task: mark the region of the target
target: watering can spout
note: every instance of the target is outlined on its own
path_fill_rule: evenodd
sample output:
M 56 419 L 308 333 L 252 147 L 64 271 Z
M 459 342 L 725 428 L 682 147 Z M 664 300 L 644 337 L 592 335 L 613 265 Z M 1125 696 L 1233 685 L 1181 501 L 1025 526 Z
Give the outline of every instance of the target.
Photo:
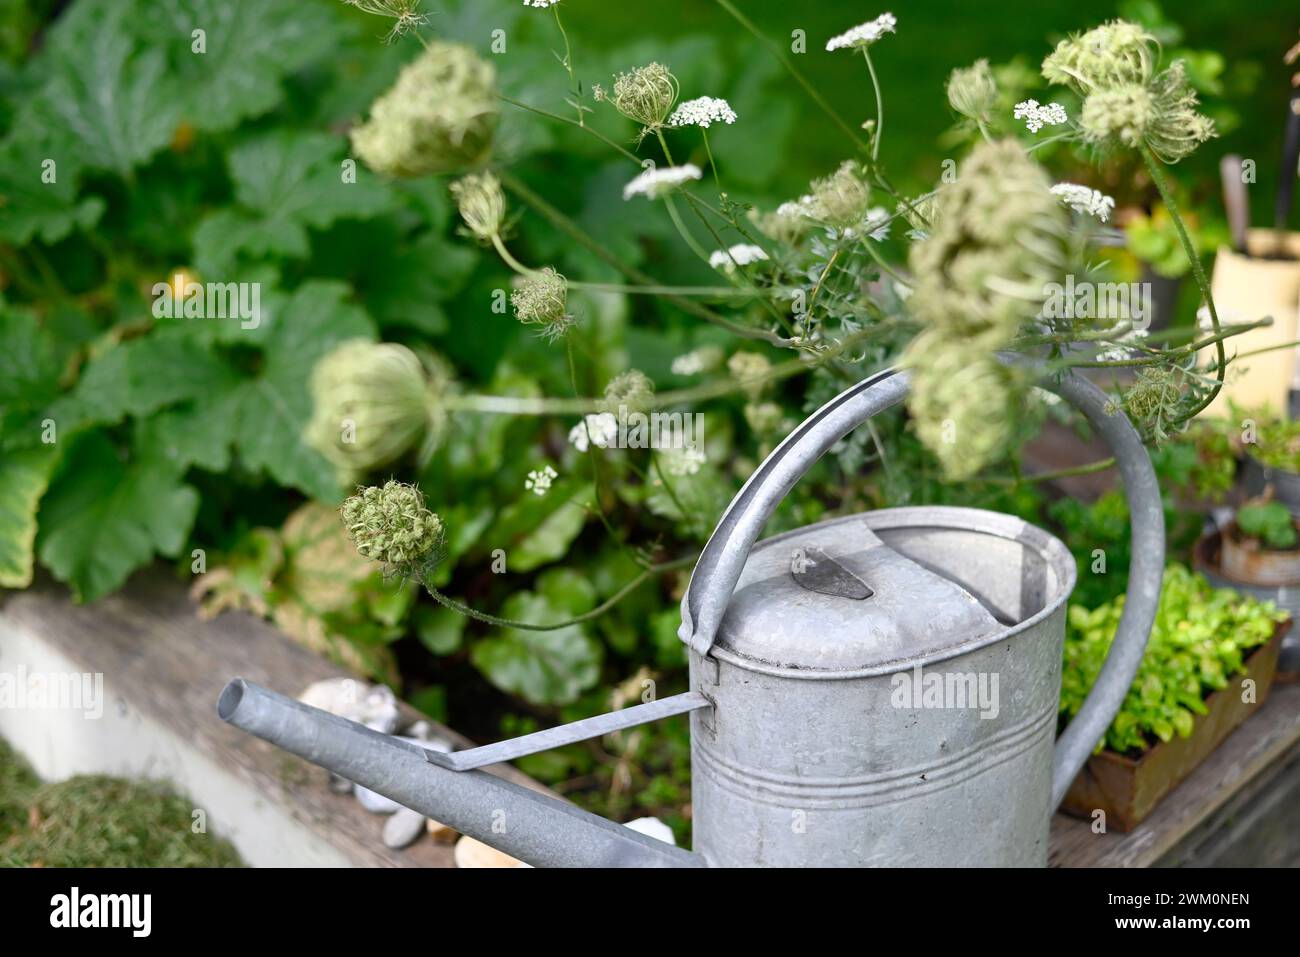
M 622 867 L 703 867 L 703 857 L 657 840 L 553 798 L 478 769 L 457 770 L 430 757 L 433 752 L 299 702 L 238 677 L 227 684 L 218 701 L 218 716 L 228 723 L 490 845 L 518 859 L 537 866 Z

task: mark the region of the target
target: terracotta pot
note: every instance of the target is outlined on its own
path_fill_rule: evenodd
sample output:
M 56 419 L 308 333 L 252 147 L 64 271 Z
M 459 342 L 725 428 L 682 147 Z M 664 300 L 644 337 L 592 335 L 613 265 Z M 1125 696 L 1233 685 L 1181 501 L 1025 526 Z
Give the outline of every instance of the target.
M 1221 545 L 1220 566 L 1223 573 L 1233 579 L 1247 584 L 1271 586 L 1300 586 L 1300 548 L 1283 551 L 1260 547 L 1258 543 L 1243 536 L 1235 520 L 1224 529 Z

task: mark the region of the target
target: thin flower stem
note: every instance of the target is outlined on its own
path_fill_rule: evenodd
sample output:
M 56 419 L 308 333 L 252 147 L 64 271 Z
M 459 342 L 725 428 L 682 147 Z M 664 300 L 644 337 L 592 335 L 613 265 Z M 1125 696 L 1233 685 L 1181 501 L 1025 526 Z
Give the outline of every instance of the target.
M 673 224 L 686 243 L 698 257 L 707 264 L 709 264 L 709 255 L 687 229 L 681 219 L 672 195 L 668 193 L 664 197 L 665 204 Z M 657 127 L 654 131 L 666 159 L 671 166 L 676 165 L 661 129 Z
M 538 275 L 539 271 L 525 266 L 516 259 L 509 251 L 498 233 L 493 233 L 491 240 L 494 247 L 502 259 L 510 269 L 522 276 L 530 277 Z
M 901 285 L 909 289 L 913 288 L 913 283 L 899 274 L 885 262 L 879 253 L 874 242 L 867 237 L 863 237 L 862 244 L 866 249 L 869 255 L 881 270 Z
M 574 97 L 578 118 L 577 125 L 585 129 L 584 114 L 581 102 L 581 93 L 574 74 L 569 39 L 561 21 L 559 5 L 555 3 L 552 7 L 556 24 L 564 43 L 564 57 L 562 62 L 569 76 L 571 91 Z
M 724 297 L 729 296 L 745 296 L 755 294 L 750 291 L 733 287 L 713 287 L 646 285 L 592 282 L 566 279 L 566 284 L 570 287 L 598 292 L 652 295 L 684 295 Z M 530 277 L 540 275 L 541 271 L 524 265 L 511 254 L 498 233 L 494 234 L 491 240 L 494 247 L 508 267 L 521 276 Z
M 1196 282 L 1208 309 L 1213 329 L 1217 336 L 1222 330 L 1210 287 L 1191 241 L 1171 190 L 1158 160 L 1146 144 L 1140 147 L 1143 158 L 1173 222 L 1190 265 Z M 1211 404 L 1221 391 L 1226 375 L 1226 352 L 1221 338 L 1216 338 L 1215 342 L 1217 359 L 1216 382 L 1206 397 L 1180 421 L 1192 418 Z
M 875 96 L 876 104 L 876 122 L 872 144 L 872 159 L 874 165 L 878 160 L 879 147 L 883 130 L 883 100 L 880 85 L 870 56 L 868 47 L 864 45 L 862 49 L 863 55 L 867 65 Z
M 598 139 L 603 143 L 618 152 L 625 158 L 639 165 L 641 161 L 639 157 L 597 130 L 593 127 L 588 127 L 569 118 L 525 103 L 498 93 L 498 99 L 516 107 L 535 114 L 582 129 Z
M 642 285 L 659 285 L 654 278 L 636 268 L 624 263 L 604 246 L 592 238 L 575 223 L 508 171 L 498 169 L 498 175 L 505 186 L 560 230 L 636 283 Z M 733 321 L 718 313 L 681 296 L 664 294 L 664 298 L 685 312 L 726 329 L 741 337 L 765 341 L 780 348 L 792 348 L 793 341 L 766 330 L 752 328 Z
M 1018 475 L 1012 478 L 989 477 L 985 480 L 993 484 L 1015 486 L 1053 481 L 1070 477 L 1092 474 L 1106 470 L 1116 465 L 1116 460 L 1112 457 L 1080 465 L 1028 475 Z
M 623 599 L 651 577 L 691 565 L 695 560 L 695 555 L 649 566 L 633 578 L 603 602 L 585 613 L 554 623 L 542 624 L 501 617 L 478 611 L 459 601 L 444 594 L 428 580 L 423 583 L 427 592 L 444 607 L 475 620 L 495 626 L 531 631 L 552 631 L 584 623 L 599 617 L 614 607 Z
M 476 394 L 445 395 L 441 402 L 447 411 L 462 411 L 492 414 L 540 416 L 567 415 L 584 415 L 601 411 L 603 399 L 578 397 L 572 398 L 500 396 Z M 744 391 L 746 387 L 731 379 L 720 379 L 699 386 L 656 393 L 651 403 L 651 408 L 658 409 L 721 397 Z M 764 380 L 776 381 L 808 371 L 813 367 L 801 359 L 794 359 L 772 366 Z
M 864 148 L 864 143 L 853 129 L 830 105 L 793 64 L 788 58 L 781 46 L 764 34 L 728 0 L 714 0 L 744 28 L 759 40 L 796 81 L 819 108 L 839 127 L 858 149 Z
M 720 180 L 715 160 L 712 153 L 706 129 L 701 128 L 701 133 L 708 160 L 715 182 L 715 186 L 721 195 L 722 190 L 720 184 Z

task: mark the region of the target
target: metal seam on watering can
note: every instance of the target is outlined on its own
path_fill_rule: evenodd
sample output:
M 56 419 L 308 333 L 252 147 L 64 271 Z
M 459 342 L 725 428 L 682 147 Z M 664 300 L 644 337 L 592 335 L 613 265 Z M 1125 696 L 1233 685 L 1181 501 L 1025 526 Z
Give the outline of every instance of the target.
M 904 771 L 857 778 L 833 779 L 801 778 L 797 776 L 774 777 L 756 769 L 727 762 L 714 751 L 702 748 L 693 755 L 693 769 L 703 770 L 720 786 L 758 802 L 780 807 L 800 806 L 834 808 L 859 808 L 885 806 L 907 800 L 919 792 L 936 792 L 955 787 L 1016 757 L 1054 735 L 1057 711 L 1051 708 L 994 741 L 960 756 L 960 760 L 917 766 Z

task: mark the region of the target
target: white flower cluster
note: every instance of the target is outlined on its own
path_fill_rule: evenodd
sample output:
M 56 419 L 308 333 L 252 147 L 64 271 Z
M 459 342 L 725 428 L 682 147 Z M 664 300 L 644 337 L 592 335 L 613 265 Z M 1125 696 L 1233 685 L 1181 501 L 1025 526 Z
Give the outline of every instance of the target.
M 723 357 L 722 349 L 713 345 L 706 345 L 674 358 L 671 365 L 671 370 L 674 375 L 685 376 L 696 375 L 713 369 L 720 363 Z
M 662 461 L 667 471 L 674 476 L 687 476 L 697 474 L 702 466 L 707 462 L 707 456 L 702 449 L 694 447 L 664 449 L 661 453 Z
M 1063 106 L 1054 102 L 1041 107 L 1036 99 L 1030 99 L 1017 104 L 1014 108 L 1013 118 L 1025 120 L 1029 132 L 1037 132 L 1045 125 L 1060 125 L 1067 122 L 1068 117 Z
M 709 265 L 713 268 L 733 272 L 736 266 L 743 266 L 769 259 L 768 255 L 761 247 L 751 244 L 737 244 L 726 250 L 719 249 L 710 254 Z
M 893 14 L 888 12 L 881 15 L 874 20 L 854 27 L 844 33 L 830 39 L 825 46 L 827 51 L 849 48 L 858 48 L 868 46 L 880 39 L 886 33 L 894 33 L 897 21 Z
M 705 96 L 679 104 L 670 117 L 667 125 L 671 127 L 696 126 L 706 129 L 713 123 L 733 124 L 738 117 L 726 99 Z
M 1064 182 L 1051 186 L 1051 192 L 1055 195 L 1067 206 L 1076 212 L 1095 216 L 1100 222 L 1106 222 L 1115 206 L 1114 199 L 1092 188 L 1078 184 Z
M 542 9 L 548 8 L 557 4 L 561 1 L 559 0 L 523 0 L 524 6 Z
M 625 185 L 623 193 L 625 201 L 637 195 L 643 195 L 648 198 L 655 199 L 691 180 L 700 180 L 703 172 L 693 163 L 680 166 L 647 169 Z
M 592 443 L 599 448 L 609 448 L 616 443 L 618 436 L 618 421 L 612 413 L 604 412 L 597 414 L 589 414 L 568 432 L 568 441 L 580 452 L 586 452 Z
M 1128 344 L 1137 345 L 1148 337 L 1148 329 L 1132 329 L 1120 337 L 1113 348 L 1099 352 L 1094 359 L 1102 362 L 1123 361 L 1136 357 L 1137 353 L 1134 348 L 1129 348 Z
M 872 207 L 867 211 L 863 225 L 863 229 L 871 239 L 879 242 L 887 239 L 892 221 L 892 217 L 888 210 L 882 207 Z
M 525 489 L 532 491 L 538 496 L 544 496 L 550 489 L 554 480 L 558 475 L 555 469 L 548 464 L 543 469 L 530 471 L 525 482 Z

